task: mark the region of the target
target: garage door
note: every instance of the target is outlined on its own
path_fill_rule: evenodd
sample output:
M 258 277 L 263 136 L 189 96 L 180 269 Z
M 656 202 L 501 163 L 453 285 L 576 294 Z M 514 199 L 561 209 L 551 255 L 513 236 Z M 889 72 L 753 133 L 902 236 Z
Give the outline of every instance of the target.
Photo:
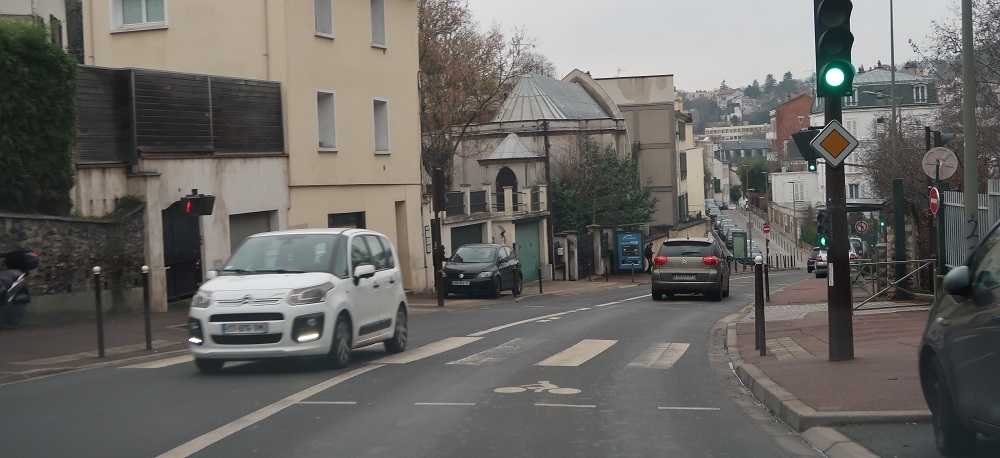
M 519 224 L 515 224 L 516 253 L 521 262 L 523 279 L 525 283 L 538 280 L 538 270 L 540 259 L 539 226 L 539 221 Z
M 451 230 L 451 240 L 452 246 L 446 248 L 446 254 L 450 255 L 452 253 L 460 246 L 471 243 L 483 243 L 483 234 L 484 224 L 480 223 L 466 226 L 454 227 Z

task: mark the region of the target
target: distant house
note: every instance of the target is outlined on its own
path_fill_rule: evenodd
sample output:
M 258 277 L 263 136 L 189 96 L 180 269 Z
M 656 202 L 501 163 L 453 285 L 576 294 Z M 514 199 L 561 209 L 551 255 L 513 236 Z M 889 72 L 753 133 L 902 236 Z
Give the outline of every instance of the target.
M 726 141 L 722 142 L 721 149 L 716 152 L 717 158 L 728 162 L 733 166 L 737 166 L 743 161 L 750 158 L 758 158 L 763 161 L 767 161 L 772 150 L 770 141 L 766 140 L 745 140 L 743 141 Z

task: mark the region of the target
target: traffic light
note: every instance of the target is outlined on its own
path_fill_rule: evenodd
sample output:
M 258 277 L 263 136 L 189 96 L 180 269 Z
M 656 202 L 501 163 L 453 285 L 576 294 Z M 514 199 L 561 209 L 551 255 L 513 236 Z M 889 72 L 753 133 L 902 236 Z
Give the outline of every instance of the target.
M 206 195 L 201 194 L 197 195 L 190 195 L 182 197 L 180 201 L 183 213 L 188 216 L 192 216 L 211 215 L 213 210 L 215 197 L 211 195 Z
M 807 170 L 811 172 L 817 172 L 816 151 L 810 144 L 813 139 L 819 134 L 819 130 L 808 129 L 790 134 L 800 154 L 807 163 Z
M 814 0 L 815 16 L 815 41 L 817 80 L 817 97 L 838 97 L 851 95 L 853 79 L 856 73 L 855 67 L 851 62 L 851 49 L 855 38 L 850 30 L 850 18 L 853 7 L 851 0 Z
M 817 225 L 818 245 L 822 248 L 829 248 L 831 239 L 831 231 L 832 221 L 830 213 L 828 210 L 819 210 L 816 217 Z

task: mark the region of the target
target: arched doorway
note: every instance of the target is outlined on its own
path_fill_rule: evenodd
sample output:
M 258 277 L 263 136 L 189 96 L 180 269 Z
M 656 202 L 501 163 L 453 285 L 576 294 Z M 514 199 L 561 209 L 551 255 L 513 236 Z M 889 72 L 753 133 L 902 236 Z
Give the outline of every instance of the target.
M 501 212 L 505 209 L 504 192 L 504 188 L 508 186 L 512 187 L 513 192 L 512 201 L 512 209 L 517 212 L 519 203 L 518 188 L 518 182 L 515 174 L 509 167 L 502 167 L 499 171 L 496 177 L 495 183 L 497 199 L 497 211 Z

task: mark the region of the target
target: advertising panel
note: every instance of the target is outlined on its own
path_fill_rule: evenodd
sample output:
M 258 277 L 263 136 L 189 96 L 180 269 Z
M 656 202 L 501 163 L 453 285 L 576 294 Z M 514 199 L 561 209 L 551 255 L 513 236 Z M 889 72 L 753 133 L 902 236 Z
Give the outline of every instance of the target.
M 639 232 L 617 232 L 617 239 L 618 267 L 620 271 L 636 270 L 643 271 L 642 258 L 642 234 Z

